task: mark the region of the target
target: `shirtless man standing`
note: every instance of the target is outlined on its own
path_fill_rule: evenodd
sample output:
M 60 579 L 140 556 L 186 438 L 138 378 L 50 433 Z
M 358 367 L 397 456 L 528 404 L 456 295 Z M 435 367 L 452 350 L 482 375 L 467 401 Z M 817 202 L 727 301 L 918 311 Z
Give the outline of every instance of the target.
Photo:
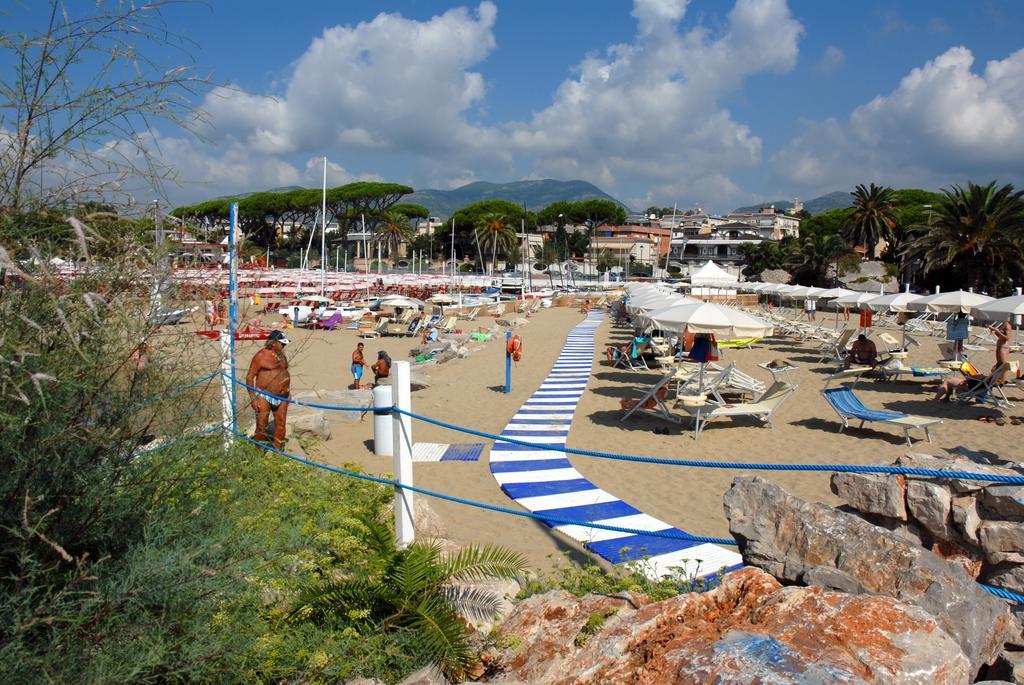
M 364 343 L 359 342 L 352 354 L 351 372 L 353 376 L 354 381 L 351 388 L 355 389 L 359 389 L 364 368 L 368 366 L 365 362 L 364 355 Z
M 281 449 L 285 441 L 288 403 L 267 395 L 274 395 L 285 398 L 289 397 L 290 387 L 290 377 L 287 360 L 283 353 L 283 348 L 290 342 L 280 330 L 274 330 L 270 335 L 264 348 L 257 352 L 252 359 L 246 378 L 246 384 L 268 394 L 249 389 L 251 405 L 256 414 L 256 426 L 254 440 L 266 443 L 269 437 L 266 433 L 272 411 L 274 418 L 274 448 Z

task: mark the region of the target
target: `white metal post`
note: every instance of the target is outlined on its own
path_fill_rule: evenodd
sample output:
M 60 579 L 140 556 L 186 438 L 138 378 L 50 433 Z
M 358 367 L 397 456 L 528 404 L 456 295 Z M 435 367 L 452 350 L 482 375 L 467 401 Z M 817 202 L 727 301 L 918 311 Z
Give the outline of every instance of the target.
M 409 416 L 397 412 L 393 413 L 393 439 L 394 477 L 402 485 L 413 485 L 412 441 L 412 422 Z M 413 514 L 414 508 L 414 493 L 397 485 L 394 500 L 396 544 L 399 549 L 407 548 L 415 539 Z M 411 366 L 409 361 L 396 361 L 393 370 L 392 397 L 395 407 L 407 412 L 411 410 Z
M 232 370 L 231 358 L 230 332 L 222 330 L 220 336 L 222 404 L 222 430 L 224 449 L 229 449 L 233 440 L 234 419 L 233 382 L 231 378 Z

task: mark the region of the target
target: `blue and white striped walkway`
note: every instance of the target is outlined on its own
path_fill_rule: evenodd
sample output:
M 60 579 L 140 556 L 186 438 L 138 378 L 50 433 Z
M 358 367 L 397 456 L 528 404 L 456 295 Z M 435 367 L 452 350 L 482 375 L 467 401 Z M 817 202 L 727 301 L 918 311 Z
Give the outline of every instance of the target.
M 531 449 L 525 445 L 495 441 L 490 454 L 490 471 L 505 493 L 526 509 L 536 514 L 650 531 L 682 531 L 644 513 L 593 484 L 574 468 L 564 452 Z M 576 407 L 588 383 L 595 349 L 595 332 L 603 318 L 602 312 L 592 312 L 569 333 L 565 346 L 548 376 L 514 416 L 500 435 L 527 441 L 564 447 Z M 560 525 L 549 521 L 551 528 L 583 544 L 585 548 L 614 564 L 643 559 L 642 569 L 649 575 L 660 578 L 680 568 L 686 578 L 712 576 L 722 569 L 731 570 L 742 565 L 742 558 L 736 551 L 712 544 L 596 529 L 580 525 Z

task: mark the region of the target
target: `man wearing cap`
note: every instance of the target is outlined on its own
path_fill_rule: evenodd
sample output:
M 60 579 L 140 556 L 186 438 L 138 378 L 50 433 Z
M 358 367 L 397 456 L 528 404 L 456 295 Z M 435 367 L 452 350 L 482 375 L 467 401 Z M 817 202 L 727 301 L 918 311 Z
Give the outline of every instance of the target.
M 287 360 L 283 352 L 284 346 L 290 342 L 279 329 L 271 332 L 265 346 L 255 354 L 251 362 L 246 378 L 251 405 L 256 414 L 256 426 L 254 440 L 261 442 L 268 442 L 267 429 L 272 412 L 274 419 L 274 430 L 273 443 L 275 448 L 281 449 L 285 441 L 288 402 L 283 399 L 289 397 L 290 387 L 290 377 Z

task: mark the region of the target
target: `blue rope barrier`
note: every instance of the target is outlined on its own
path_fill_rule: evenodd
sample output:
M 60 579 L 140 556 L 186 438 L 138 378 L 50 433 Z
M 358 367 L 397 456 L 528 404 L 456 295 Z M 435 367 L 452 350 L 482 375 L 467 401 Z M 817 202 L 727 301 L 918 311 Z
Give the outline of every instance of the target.
M 257 393 L 262 396 L 267 397 L 291 404 L 330 411 L 347 411 L 370 412 L 375 410 L 373 406 L 365 407 L 346 407 L 305 402 L 286 397 L 276 395 L 252 386 L 236 378 L 230 376 L 222 371 L 217 371 L 216 373 L 233 382 Z M 391 407 L 385 407 L 384 410 L 390 411 Z
M 1015 602 L 1024 604 L 1024 595 L 1017 594 L 1003 589 L 979 583 L 982 588 L 989 593 L 997 597 Z
M 574 525 L 629 534 L 668 538 L 694 542 L 728 545 L 736 546 L 736 542 L 730 538 L 722 538 L 694 536 L 678 531 L 650 531 L 565 518 L 557 516 L 541 515 L 531 512 L 516 510 L 466 499 L 410 485 L 404 485 L 394 480 L 353 472 L 312 461 L 293 455 L 261 442 L 235 431 L 235 436 L 269 451 L 297 462 L 333 473 L 380 484 L 396 487 L 439 499 L 501 513 L 563 525 Z
M 599 458 L 650 464 L 725 469 L 780 471 L 800 471 L 813 472 L 818 471 L 860 473 L 876 473 L 894 475 L 906 475 L 991 482 L 1020 485 L 1024 484 L 1024 476 L 1013 476 L 890 466 L 872 466 L 828 464 L 769 464 L 717 461 L 686 460 L 628 455 L 570 448 L 548 443 L 536 443 L 509 436 L 496 435 L 463 427 L 410 412 L 394 407 L 392 411 L 428 423 L 459 432 L 503 442 L 556 452 Z
M 169 448 L 186 440 L 197 438 L 222 430 L 224 426 L 216 425 L 208 429 L 195 433 L 185 435 L 160 445 L 156 447 L 134 452 L 132 456 L 137 457 L 146 455 Z
M 379 484 L 391 486 L 451 502 L 506 514 L 565 525 L 578 525 L 584 527 L 630 534 L 673 539 L 696 542 L 736 546 L 738 543 L 734 539 L 697 536 L 693 536 L 677 531 L 650 531 L 570 519 L 554 516 L 540 515 L 530 512 L 516 510 L 466 499 L 410 485 L 404 485 L 394 480 L 354 472 L 322 464 L 293 455 L 234 431 L 235 436 L 266 450 L 305 465 L 341 475 Z M 1024 596 L 998 588 L 979 583 L 980 587 L 994 596 L 1019 603 L 1024 603 Z
M 192 382 L 168 391 L 168 394 L 176 394 L 192 388 L 212 379 L 222 372 L 218 370 L 204 376 Z

